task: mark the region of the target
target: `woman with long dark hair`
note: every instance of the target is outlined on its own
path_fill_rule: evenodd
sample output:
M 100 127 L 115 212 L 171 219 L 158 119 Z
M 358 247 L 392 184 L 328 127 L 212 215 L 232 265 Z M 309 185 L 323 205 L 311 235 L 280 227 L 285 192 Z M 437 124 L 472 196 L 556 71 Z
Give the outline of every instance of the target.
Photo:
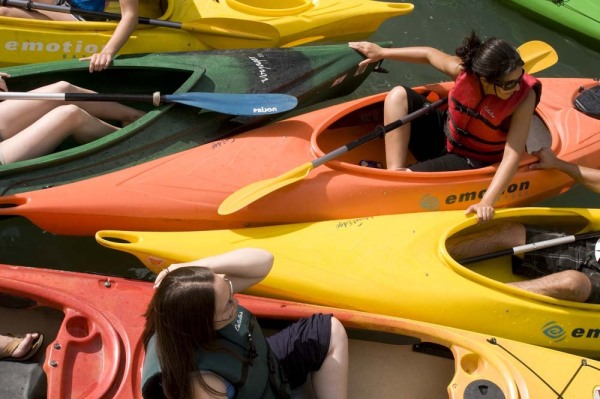
M 428 64 L 455 80 L 455 84 L 450 93 L 447 111 L 434 111 L 390 132 L 385 136 L 386 156 L 386 166 L 388 170 L 431 171 L 446 171 L 478 168 L 500 162 L 494 177 L 480 202 L 467 208 L 467 213 L 475 212 L 480 220 L 491 220 L 494 212 L 493 206 L 516 172 L 521 155 L 524 151 L 532 116 L 541 95 L 541 85 L 539 81 L 525 72 L 523 68 L 524 63 L 515 47 L 500 39 L 492 38 L 482 41 L 473 31 L 455 51 L 455 56 L 430 47 L 383 48 L 371 42 L 352 42 L 348 45 L 367 57 L 359 64 L 364 65 L 386 59 Z M 386 98 L 384 106 L 384 120 L 387 125 L 426 105 L 426 98 L 407 87 L 400 86 L 392 89 Z M 409 149 L 417 162 L 408 166 Z
M 310 375 L 316 398 L 347 398 L 348 358 L 347 336 L 341 323 L 330 315 L 317 314 L 293 324 L 278 333 L 266 338 L 253 315 L 239 304 L 233 293 L 243 291 L 264 279 L 271 269 L 273 258 L 269 252 L 260 249 L 246 248 L 191 262 L 171 265 L 158 275 L 155 283 L 156 291 L 146 313 L 146 324 L 143 339 L 147 352 L 143 368 L 142 394 L 144 398 L 287 398 L 292 389 L 302 386 Z

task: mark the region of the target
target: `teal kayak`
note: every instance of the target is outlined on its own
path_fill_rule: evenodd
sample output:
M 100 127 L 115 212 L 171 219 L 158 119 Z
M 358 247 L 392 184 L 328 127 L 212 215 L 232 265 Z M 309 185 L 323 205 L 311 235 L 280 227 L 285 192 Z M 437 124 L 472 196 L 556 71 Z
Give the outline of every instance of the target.
M 118 57 L 111 68 L 100 73 L 89 74 L 87 63 L 74 60 L 26 65 L 2 69 L 11 75 L 7 82 L 11 92 L 25 92 L 50 83 L 63 80 L 106 94 L 134 94 L 159 92 L 173 97 L 187 93 L 281 93 L 295 96 L 298 100 L 298 106 L 293 110 L 278 114 L 254 116 L 236 116 L 176 103 L 154 106 L 150 103 L 126 102 L 131 106 L 148 111 L 144 117 L 106 137 L 78 147 L 72 140 L 67 140 L 53 153 L 39 158 L 0 166 L 0 196 L 65 184 L 116 171 L 230 136 L 289 115 L 300 108 L 328 99 L 349 94 L 365 80 L 373 68 L 359 68 L 358 63 L 364 58 L 345 44 L 285 48 L 224 50 L 178 53 L 159 53 Z
M 596 48 L 600 43 L 600 1 L 596 0 L 500 0 L 508 4 L 543 23 L 550 23 L 567 32 L 583 42 L 591 45 Z

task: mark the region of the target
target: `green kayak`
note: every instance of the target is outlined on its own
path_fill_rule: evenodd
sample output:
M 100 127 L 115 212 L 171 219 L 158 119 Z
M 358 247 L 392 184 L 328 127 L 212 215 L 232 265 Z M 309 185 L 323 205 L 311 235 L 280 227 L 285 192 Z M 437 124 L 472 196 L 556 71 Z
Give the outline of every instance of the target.
M 151 104 L 129 101 L 128 105 L 149 111 L 144 117 L 108 136 L 78 147 L 68 139 L 52 154 L 31 160 L 0 166 L 0 195 L 29 191 L 68 183 L 112 172 L 233 135 L 265 123 L 288 116 L 299 108 L 332 98 L 349 94 L 361 84 L 373 69 L 357 68 L 362 56 L 344 44 L 286 48 L 229 50 L 120 56 L 114 62 L 113 66 L 104 72 L 89 74 L 86 63 L 74 60 L 27 65 L 2 69 L 12 76 L 7 80 L 11 92 L 24 92 L 54 82 L 64 80 L 102 93 L 119 94 L 150 94 L 157 92 L 175 97 L 185 93 L 283 93 L 297 97 L 299 105 L 293 110 L 278 114 L 255 116 L 236 116 L 176 103 L 165 104 L 155 107 Z M 391 42 L 381 43 L 389 48 Z
M 583 42 L 596 47 L 600 44 L 600 0 L 500 0 L 544 23 L 550 23 L 564 30 Z

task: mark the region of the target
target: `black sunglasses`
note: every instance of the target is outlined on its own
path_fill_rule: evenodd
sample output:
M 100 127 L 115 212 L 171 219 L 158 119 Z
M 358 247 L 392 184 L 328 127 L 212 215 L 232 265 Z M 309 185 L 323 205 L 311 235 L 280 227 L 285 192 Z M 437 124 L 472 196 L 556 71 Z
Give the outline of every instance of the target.
M 521 74 L 518 79 L 508 81 L 504 82 L 495 82 L 494 85 L 501 88 L 506 91 L 509 91 L 515 88 L 521 81 L 525 72 L 523 68 Z

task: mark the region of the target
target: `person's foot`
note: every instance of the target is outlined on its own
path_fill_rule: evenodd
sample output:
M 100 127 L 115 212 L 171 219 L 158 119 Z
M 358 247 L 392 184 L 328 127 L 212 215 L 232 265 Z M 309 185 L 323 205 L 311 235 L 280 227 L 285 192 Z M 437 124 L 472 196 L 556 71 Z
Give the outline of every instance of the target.
M 18 361 L 21 360 L 27 360 L 35 354 L 41 345 L 43 338 L 43 336 L 38 333 L 28 333 L 23 336 L 0 335 L 0 359 L 6 359 Z

